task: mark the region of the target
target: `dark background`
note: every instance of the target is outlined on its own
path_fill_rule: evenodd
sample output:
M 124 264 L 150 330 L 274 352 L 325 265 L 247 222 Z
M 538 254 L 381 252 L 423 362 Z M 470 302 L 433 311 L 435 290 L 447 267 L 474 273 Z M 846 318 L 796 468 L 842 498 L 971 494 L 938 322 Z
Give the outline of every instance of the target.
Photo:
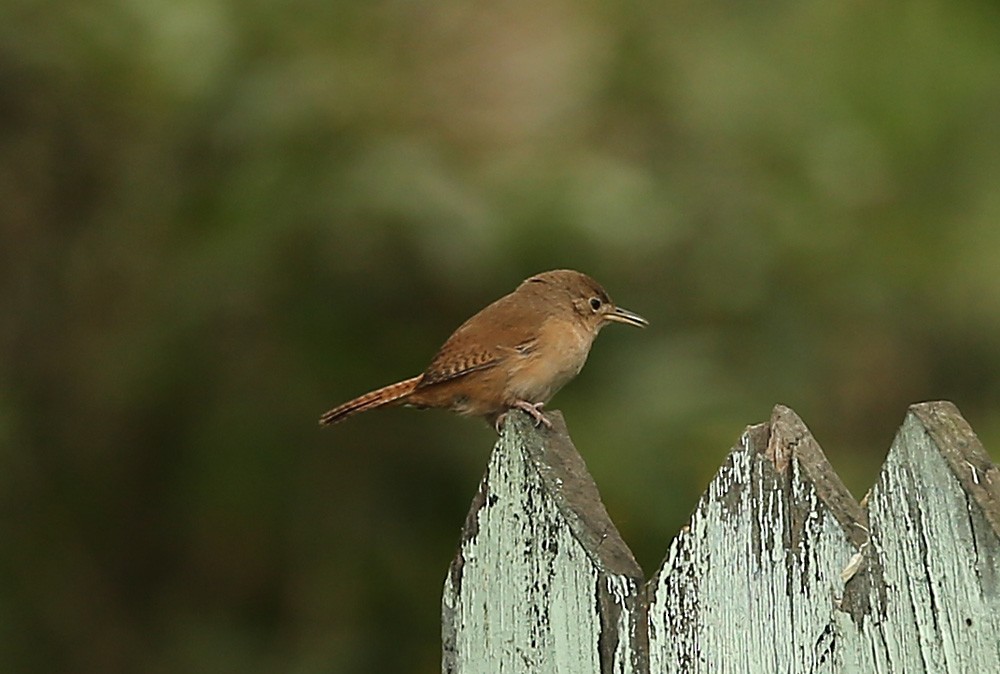
M 649 330 L 605 329 L 582 375 L 555 398 L 618 526 L 649 575 L 746 424 L 764 421 L 777 401 L 801 414 L 857 497 L 870 487 L 909 402 L 952 398 L 993 453 L 1000 447 L 1000 17 L 996 3 L 947 0 L 880 2 L 465 3 L 212 0 L 59 2 L 6 0 L 0 14 L 0 664 L 15 672 L 433 672 L 439 670 L 439 602 L 443 579 L 495 435 L 484 424 L 435 412 L 382 410 L 321 432 L 318 413 L 365 390 L 418 373 L 457 324 L 534 272 L 568 266 L 593 274 L 620 304 L 651 319 Z

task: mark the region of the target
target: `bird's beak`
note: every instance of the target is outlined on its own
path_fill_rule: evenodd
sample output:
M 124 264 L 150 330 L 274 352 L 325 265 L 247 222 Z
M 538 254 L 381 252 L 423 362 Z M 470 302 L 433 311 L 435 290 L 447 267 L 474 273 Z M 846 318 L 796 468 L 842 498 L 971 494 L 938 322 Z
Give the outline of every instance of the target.
M 611 321 L 618 322 L 642 328 L 648 326 L 648 321 L 644 318 L 634 313 L 619 307 L 615 307 L 613 311 L 605 314 L 605 319 Z

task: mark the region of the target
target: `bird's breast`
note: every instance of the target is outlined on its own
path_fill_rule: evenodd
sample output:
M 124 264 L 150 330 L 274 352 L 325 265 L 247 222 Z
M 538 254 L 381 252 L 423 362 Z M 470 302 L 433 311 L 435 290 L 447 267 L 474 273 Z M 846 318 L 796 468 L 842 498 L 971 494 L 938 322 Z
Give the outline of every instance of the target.
M 564 385 L 577 375 L 585 364 L 593 339 L 593 333 L 575 321 L 569 320 L 550 319 L 544 322 L 534 346 L 523 354 L 516 356 L 511 364 L 506 391 L 512 400 L 526 400 L 530 402 L 547 402 Z

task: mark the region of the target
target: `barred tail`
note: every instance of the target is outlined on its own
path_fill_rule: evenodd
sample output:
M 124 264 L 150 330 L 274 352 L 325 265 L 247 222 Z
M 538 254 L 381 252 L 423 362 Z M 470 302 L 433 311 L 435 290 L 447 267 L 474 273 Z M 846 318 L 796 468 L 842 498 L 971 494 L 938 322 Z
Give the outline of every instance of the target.
M 360 396 L 329 410 L 320 417 L 319 425 L 331 425 L 358 413 L 397 402 L 414 391 L 423 375 L 418 376 L 383 387 Z

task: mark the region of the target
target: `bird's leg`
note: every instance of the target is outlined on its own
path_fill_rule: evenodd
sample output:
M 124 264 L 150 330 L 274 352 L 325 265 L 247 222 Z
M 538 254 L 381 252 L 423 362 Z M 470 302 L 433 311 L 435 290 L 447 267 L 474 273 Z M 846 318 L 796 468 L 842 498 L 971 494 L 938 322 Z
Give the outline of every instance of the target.
M 528 414 L 534 419 L 536 428 L 543 424 L 548 428 L 552 428 L 552 424 L 544 415 L 540 409 L 544 406 L 544 402 L 533 403 L 523 400 L 519 400 L 513 403 L 512 408 L 520 409 Z

